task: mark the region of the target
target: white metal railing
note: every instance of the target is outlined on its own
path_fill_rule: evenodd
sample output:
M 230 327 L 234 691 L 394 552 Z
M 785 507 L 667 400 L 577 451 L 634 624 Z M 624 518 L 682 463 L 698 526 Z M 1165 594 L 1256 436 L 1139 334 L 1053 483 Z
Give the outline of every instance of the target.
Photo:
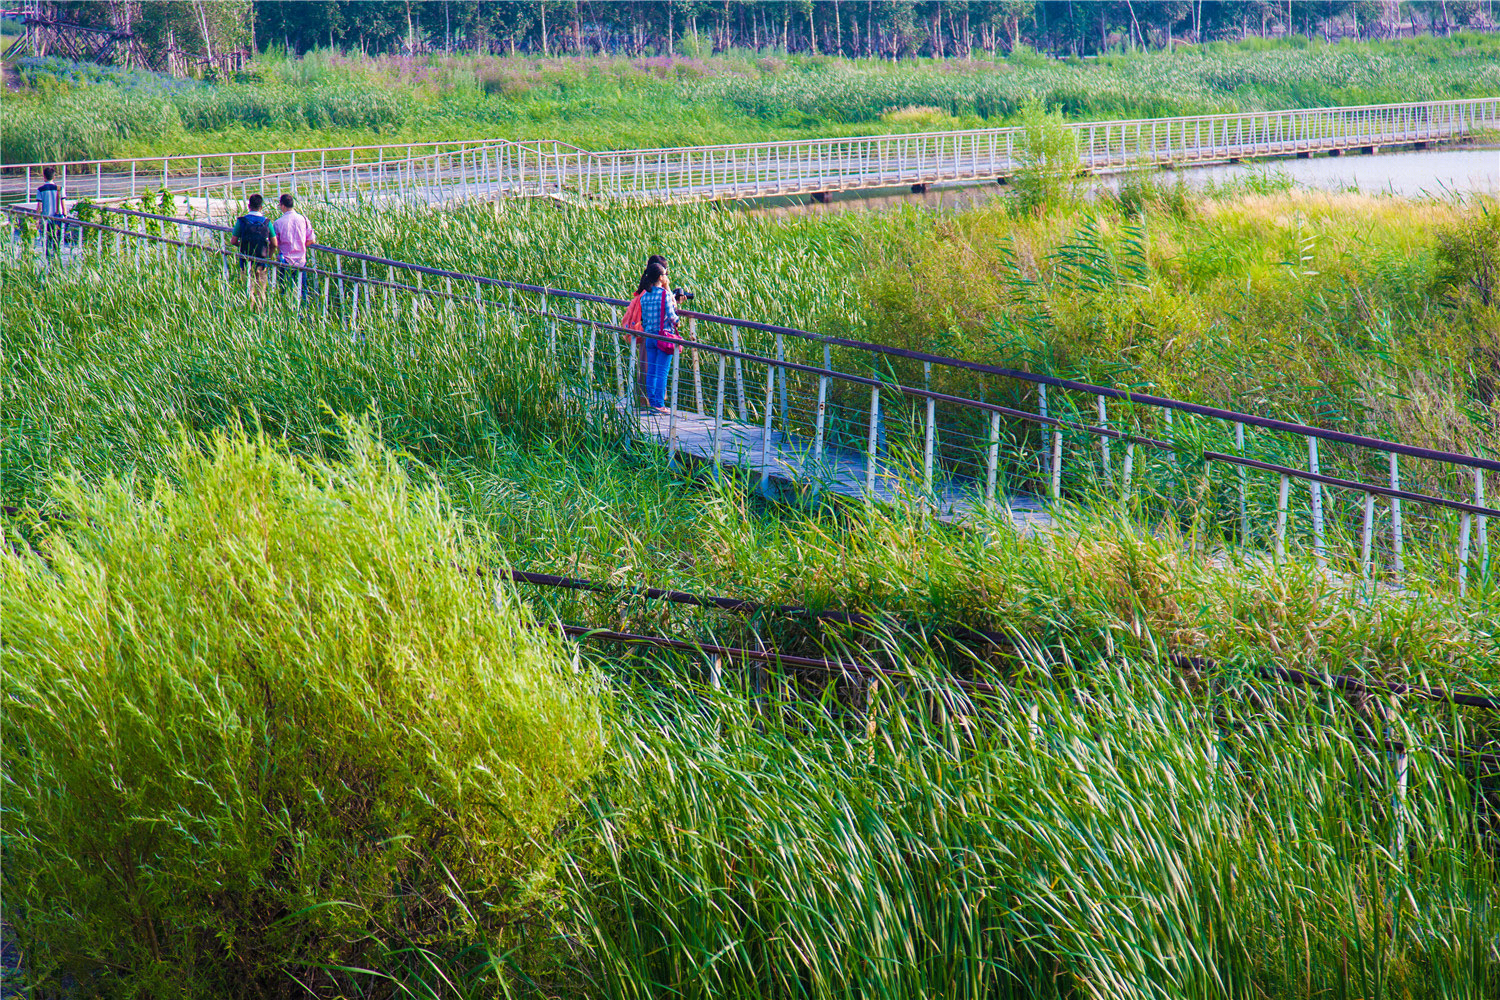
M 1157 523 L 1173 520 L 1190 534 L 1281 559 L 1294 548 L 1349 576 L 1396 581 L 1415 574 L 1452 579 L 1461 595 L 1475 583 L 1493 585 L 1487 522 L 1500 511 L 1486 504 L 1500 486 L 1500 462 L 1038 374 L 843 339 L 752 321 L 688 312 L 686 348 L 672 368 L 668 418 L 649 418 L 633 428 L 707 460 L 815 485 L 857 498 L 924 503 L 954 516 L 1003 504 L 1021 508 L 1069 498 L 1123 500 Z M 492 312 L 507 313 L 533 353 L 550 358 L 579 398 L 623 415 L 631 412 L 639 360 L 619 322 L 623 300 L 433 268 L 322 245 L 317 266 L 273 269 L 277 280 L 294 282 L 303 308 L 355 336 L 419 309 L 442 308 L 452 329 L 490 329 Z M 112 225 L 70 223 L 52 233 L 82 235 L 77 244 L 11 243 L 11 255 L 33 253 L 42 267 L 68 270 L 120 264 L 234 279 L 234 253 L 223 246 L 224 226 L 111 209 Z M 9 219 L 35 221 L 35 212 L 10 207 Z
M 256 188 L 352 195 L 397 197 L 434 203 L 465 197 L 492 198 L 543 196 L 581 200 L 668 202 L 746 198 L 997 179 L 1017 172 L 1024 157 L 1025 136 L 1020 127 L 963 131 L 655 149 L 589 151 L 554 140 L 499 140 L 192 155 L 162 158 L 80 161 L 58 165 L 67 196 L 105 201 L 135 198 L 155 187 L 193 196 L 235 199 Z M 1080 164 L 1088 171 L 1284 156 L 1457 140 L 1500 127 L 1500 97 L 1070 124 Z M 39 163 L 5 166 L 0 193 L 9 202 L 25 200 L 33 188 Z

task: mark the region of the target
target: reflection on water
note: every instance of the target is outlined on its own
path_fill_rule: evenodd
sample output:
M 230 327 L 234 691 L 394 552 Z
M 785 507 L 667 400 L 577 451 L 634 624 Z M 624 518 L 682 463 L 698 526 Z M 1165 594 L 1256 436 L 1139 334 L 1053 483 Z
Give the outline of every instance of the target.
M 1307 159 L 1282 159 L 1151 171 L 1151 180 L 1168 186 L 1180 179 L 1190 187 L 1201 188 L 1265 174 L 1285 174 L 1298 187 L 1336 191 L 1356 189 L 1368 193 L 1388 193 L 1409 197 L 1446 197 L 1456 194 L 1500 194 L 1500 146 L 1382 152 L 1373 155 L 1350 152 L 1338 158 L 1319 153 Z M 815 203 L 808 197 L 766 199 L 746 208 L 753 215 L 777 215 L 880 210 L 913 204 L 945 211 L 963 210 L 992 201 L 1007 191 L 1005 185 L 991 183 L 934 187 L 920 194 L 894 189 L 831 194 L 828 203 Z M 1124 174 L 1089 177 L 1090 190 L 1117 190 Z

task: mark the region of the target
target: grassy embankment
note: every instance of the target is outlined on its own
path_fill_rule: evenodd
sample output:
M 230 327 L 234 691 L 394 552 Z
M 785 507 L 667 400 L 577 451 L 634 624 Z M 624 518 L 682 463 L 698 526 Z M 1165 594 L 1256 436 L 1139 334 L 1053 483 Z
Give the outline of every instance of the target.
M 471 138 L 555 138 L 588 148 L 673 145 L 973 127 L 1007 123 L 1030 97 L 1062 110 L 1070 119 L 1118 118 L 1485 96 L 1500 92 L 1500 45 L 1491 37 L 1460 35 L 1454 38 L 1332 45 L 1254 42 L 1049 63 L 1033 54 L 992 61 L 917 61 L 898 64 L 818 58 L 781 59 L 745 53 L 701 59 L 544 59 L 491 57 L 361 58 L 320 51 L 295 60 L 261 55 L 243 82 L 206 85 L 44 61 L 20 67 L 31 88 L 7 94 L 0 157 L 9 162 Z

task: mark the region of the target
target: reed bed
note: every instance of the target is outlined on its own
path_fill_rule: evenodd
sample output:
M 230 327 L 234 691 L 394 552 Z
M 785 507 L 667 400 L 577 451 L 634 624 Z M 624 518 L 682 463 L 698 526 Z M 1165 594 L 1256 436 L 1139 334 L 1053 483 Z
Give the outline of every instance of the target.
M 30 88 L 7 98 L 7 121 L 0 143 L 4 161 L 17 162 L 475 138 L 556 139 L 592 149 L 710 144 L 1009 124 L 1028 99 L 1038 99 L 1076 121 L 1487 96 L 1500 88 L 1494 40 L 1486 35 L 1374 43 L 1217 45 L 1083 60 L 1044 60 L 1025 47 L 1009 59 L 900 61 L 779 58 L 738 51 L 706 59 L 657 57 L 648 59 L 452 56 L 364 58 L 326 50 L 291 59 L 262 53 L 237 82 L 182 87 L 168 78 L 110 72 L 53 59 L 23 61 L 20 71 Z
M 768 499 L 733 477 L 676 465 L 580 408 L 527 327 L 498 307 L 458 304 L 349 315 L 283 300 L 267 312 L 248 307 L 238 283 L 124 254 L 42 274 L 12 259 L 0 266 L 13 361 L 3 400 L 4 502 L 34 508 L 10 524 L 5 613 L 6 742 L 7 787 L 7 905 L 42 989 L 63 969 L 124 991 L 373 996 L 637 996 L 1490 997 L 1500 985 L 1500 879 L 1495 868 L 1495 766 L 1463 754 L 1497 752 L 1493 712 L 1269 685 L 1257 669 L 1272 664 L 1500 693 L 1500 635 L 1492 587 L 1461 602 L 1426 584 L 1418 551 L 1410 588 L 1373 587 L 1308 566 L 1214 558 L 1211 546 L 1102 503 L 1042 538 L 1021 537 L 1000 521 L 951 530 L 916 510 L 852 510 L 811 498 Z M 230 708 L 264 728 L 281 716 L 249 696 L 216 715 L 194 710 L 285 632 L 320 652 L 275 659 L 277 683 L 309 704 L 345 705 L 348 673 L 410 648 L 413 674 L 379 673 L 395 692 L 373 728 L 305 726 L 311 746 L 274 744 L 281 774 L 348 776 L 447 740 L 580 733 L 579 753 L 503 866 L 479 867 L 495 894 L 446 893 L 436 867 L 403 869 L 427 922 L 406 924 L 370 876 L 280 908 L 256 905 L 236 947 L 254 974 L 224 980 L 222 890 L 201 890 L 223 850 L 263 858 L 271 841 L 205 790 L 251 772 L 252 746 L 225 743 Z M 621 597 L 509 588 L 459 568 L 509 565 L 626 585 L 648 584 L 874 614 L 875 627 L 819 626 L 803 617 L 723 615 Z M 908 680 L 864 680 L 596 644 L 568 653 L 537 630 L 553 622 L 620 627 L 690 640 L 869 660 L 902 668 Z M 472 664 L 535 650 L 530 695 L 570 702 L 603 691 L 599 729 L 495 726 L 510 710 L 485 699 Z M 85 865 L 97 875 L 81 888 L 59 875 L 77 844 L 80 858 L 139 848 L 147 867 Z M 437 766 L 396 786 L 418 816 L 453 774 Z M 458 254 L 492 230 L 459 212 L 431 253 Z M 741 284 L 780 309 L 775 271 L 817 257 L 788 251 Z M 333 223 L 369 225 L 368 247 L 423 231 L 415 214 L 389 226 L 360 214 Z M 372 624 L 369 658 L 328 627 L 333 607 Z M 679 215 L 732 246 L 777 231 Z M 486 817 L 484 796 L 442 800 L 456 829 Z M 204 929 L 159 949 L 146 933 L 168 918 Z M 123 731 L 157 767 L 116 775 Z M 135 688 L 183 693 L 181 727 Z M 316 926 L 340 943 L 317 954 L 288 930 Z M 154 774 L 158 813 L 121 805 Z M 136 629 L 86 629 L 88 601 Z M 86 887 L 109 920 L 70 923 Z M 1208 654 L 1219 669 L 1180 670 L 1167 651 Z M 963 625 L 1003 636 L 994 647 L 956 641 Z M 996 695 L 956 693 L 953 676 L 991 683 Z M 574 253 L 584 263 L 628 259 L 624 250 Z M 292 839 L 310 823 L 296 817 L 271 832 Z M 152 879 L 145 898 L 109 879 Z M 240 838 L 199 836 L 221 819 Z M 88 669 L 112 648 L 120 668 Z M 134 705 L 111 730 L 100 715 Z M 87 784 L 105 796 L 53 794 Z M 36 540 L 57 573 L 29 554 Z

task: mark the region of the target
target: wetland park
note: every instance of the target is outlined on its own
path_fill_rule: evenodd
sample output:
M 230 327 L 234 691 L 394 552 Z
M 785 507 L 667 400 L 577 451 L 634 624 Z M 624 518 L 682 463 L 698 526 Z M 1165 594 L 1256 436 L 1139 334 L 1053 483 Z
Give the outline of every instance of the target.
M 1214 998 L 1494 998 L 1500 992 L 1500 574 L 1491 555 L 1500 486 L 1500 37 L 1490 3 L 1244 2 L 168 2 L 20 4 L 3 26 L 0 480 L 7 548 L 0 555 L 0 907 L 5 997 Z M 276 223 L 284 194 L 316 232 L 261 256 L 248 196 Z M 665 329 L 669 295 L 648 288 L 636 327 L 625 309 L 655 253 L 681 321 Z M 649 366 L 668 372 L 661 406 L 651 406 Z

